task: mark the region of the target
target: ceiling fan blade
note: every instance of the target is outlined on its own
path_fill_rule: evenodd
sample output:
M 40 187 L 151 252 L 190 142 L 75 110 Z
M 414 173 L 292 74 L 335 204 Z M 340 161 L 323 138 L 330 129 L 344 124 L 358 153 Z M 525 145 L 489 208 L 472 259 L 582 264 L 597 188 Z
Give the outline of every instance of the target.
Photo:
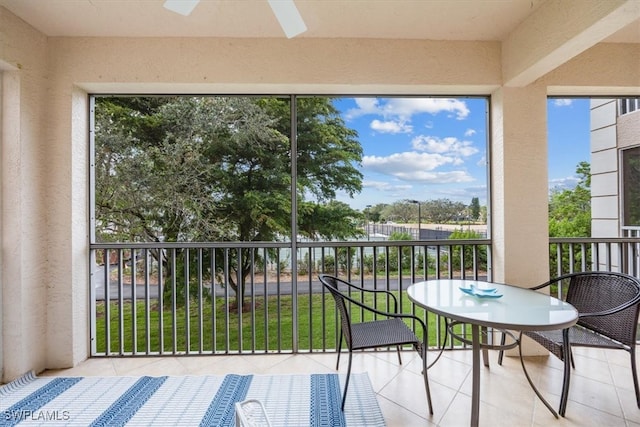
M 292 38 L 306 31 L 307 28 L 293 0 L 268 0 L 269 3 L 287 38 Z
M 199 2 L 201 0 L 166 0 L 163 5 L 167 9 L 176 13 L 186 16 L 190 15 Z

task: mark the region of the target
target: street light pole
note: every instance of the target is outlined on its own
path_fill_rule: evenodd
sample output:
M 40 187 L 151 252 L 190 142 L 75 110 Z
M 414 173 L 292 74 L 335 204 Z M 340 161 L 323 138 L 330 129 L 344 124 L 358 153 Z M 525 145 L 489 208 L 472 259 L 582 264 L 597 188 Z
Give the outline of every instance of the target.
M 410 203 L 417 204 L 418 206 L 418 240 L 420 240 L 421 236 L 421 204 L 419 201 L 415 200 L 406 200 Z
M 371 209 L 372 205 L 366 205 L 366 222 L 367 238 L 368 242 L 370 239 L 369 220 L 370 207 Z

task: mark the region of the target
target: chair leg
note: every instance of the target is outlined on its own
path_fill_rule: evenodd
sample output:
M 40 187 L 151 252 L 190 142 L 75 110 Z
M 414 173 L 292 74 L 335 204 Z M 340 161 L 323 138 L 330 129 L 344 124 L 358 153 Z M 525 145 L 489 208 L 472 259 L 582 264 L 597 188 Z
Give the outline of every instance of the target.
M 341 353 L 342 341 L 343 338 L 342 329 L 340 329 L 339 339 L 338 344 L 337 353 L 337 357 L 336 370 L 340 369 L 339 368 L 340 357 Z
M 631 364 L 632 372 L 637 403 L 638 408 L 640 408 L 640 389 L 638 380 L 636 360 L 635 353 L 635 346 L 632 346 L 630 350 Z
M 399 364 L 402 365 L 401 354 L 401 346 L 398 345 L 397 348 L 397 352 L 398 356 Z
M 569 339 L 569 329 L 563 329 L 563 348 L 564 370 L 563 383 L 561 395 L 560 405 L 558 413 L 564 417 L 565 415 L 568 398 L 570 382 L 570 376 L 572 361 L 571 349 Z
M 427 365 L 427 369 L 430 369 L 439 359 L 442 355 L 444 351 L 446 345 L 447 339 L 449 332 L 448 328 L 445 328 L 445 330 L 444 337 L 442 341 L 442 345 L 441 346 L 439 342 L 438 345 L 439 350 L 437 355 L 431 363 Z
M 572 352 L 570 349 L 569 353 L 571 364 L 571 366 L 574 370 L 575 368 L 575 364 Z
M 352 352 L 353 351 L 349 350 L 349 356 L 348 367 L 346 376 L 345 387 L 343 393 L 343 395 L 341 409 L 343 412 L 344 410 L 346 399 L 347 392 L 349 384 L 351 367 L 352 365 Z

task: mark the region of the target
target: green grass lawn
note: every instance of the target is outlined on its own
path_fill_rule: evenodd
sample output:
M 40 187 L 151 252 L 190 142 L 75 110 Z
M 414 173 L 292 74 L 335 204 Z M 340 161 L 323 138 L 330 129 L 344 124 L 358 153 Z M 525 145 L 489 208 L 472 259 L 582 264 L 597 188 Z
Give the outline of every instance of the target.
M 124 302 L 121 313 L 117 301 L 109 304 L 108 323 L 105 303 L 98 303 L 96 309 L 96 354 L 147 353 L 194 353 L 254 351 L 259 352 L 291 351 L 294 344 L 292 298 L 289 294 L 280 296 L 258 297 L 251 301 L 253 309 L 240 314 L 228 309 L 225 299 L 206 300 L 200 305 L 193 300 L 187 305 L 177 306 L 174 317 L 170 306 L 161 310 L 157 301 L 147 308 L 143 300 L 136 303 Z M 335 349 L 337 337 L 335 304 L 329 294 L 298 295 L 298 349 L 305 351 L 312 350 Z M 429 346 L 436 346 L 435 315 L 429 314 L 428 321 Z M 371 313 L 362 313 L 360 309 L 354 306 L 351 315 L 354 322 L 373 319 Z M 380 296 L 377 302 L 370 298 L 363 301 L 369 305 L 377 304 L 378 309 L 385 310 L 387 306 L 386 298 Z M 400 305 L 405 313 L 411 313 L 413 305 L 404 294 Z M 416 314 L 424 320 L 424 310 L 416 308 Z M 107 336 L 109 336 L 109 350 L 107 353 Z M 136 334 L 134 338 L 134 318 Z M 105 330 L 109 324 L 109 333 Z

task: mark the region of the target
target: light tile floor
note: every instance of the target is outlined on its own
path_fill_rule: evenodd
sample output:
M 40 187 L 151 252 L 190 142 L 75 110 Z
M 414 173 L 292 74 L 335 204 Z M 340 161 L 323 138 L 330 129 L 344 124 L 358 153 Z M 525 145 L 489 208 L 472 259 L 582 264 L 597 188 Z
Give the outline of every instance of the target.
M 490 368 L 482 367 L 480 421 L 480 426 L 640 426 L 640 411 L 636 404 L 628 352 L 578 348 L 574 350 L 576 368 L 573 372 L 566 418 L 556 419 L 537 398 L 527 382 L 517 357 L 506 357 L 502 366 L 497 364 L 497 352 L 490 351 Z M 353 372 L 367 372 L 377 393 L 378 401 L 388 426 L 469 426 L 471 401 L 471 352 L 467 350 L 446 351 L 441 359 L 429 370 L 429 376 L 434 409 L 432 417 L 428 413 L 419 357 L 412 351 L 402 352 L 403 364 L 399 366 L 396 353 L 392 352 L 355 353 L 354 357 Z M 90 359 L 71 369 L 46 371 L 40 375 L 98 375 L 138 375 L 237 374 L 322 373 L 335 372 L 336 353 L 323 354 L 170 357 L 140 358 L 102 358 Z M 553 356 L 527 357 L 527 367 L 534 381 L 553 406 L 557 408 L 562 381 L 562 363 Z M 347 358 L 344 352 L 339 372 L 346 372 Z

